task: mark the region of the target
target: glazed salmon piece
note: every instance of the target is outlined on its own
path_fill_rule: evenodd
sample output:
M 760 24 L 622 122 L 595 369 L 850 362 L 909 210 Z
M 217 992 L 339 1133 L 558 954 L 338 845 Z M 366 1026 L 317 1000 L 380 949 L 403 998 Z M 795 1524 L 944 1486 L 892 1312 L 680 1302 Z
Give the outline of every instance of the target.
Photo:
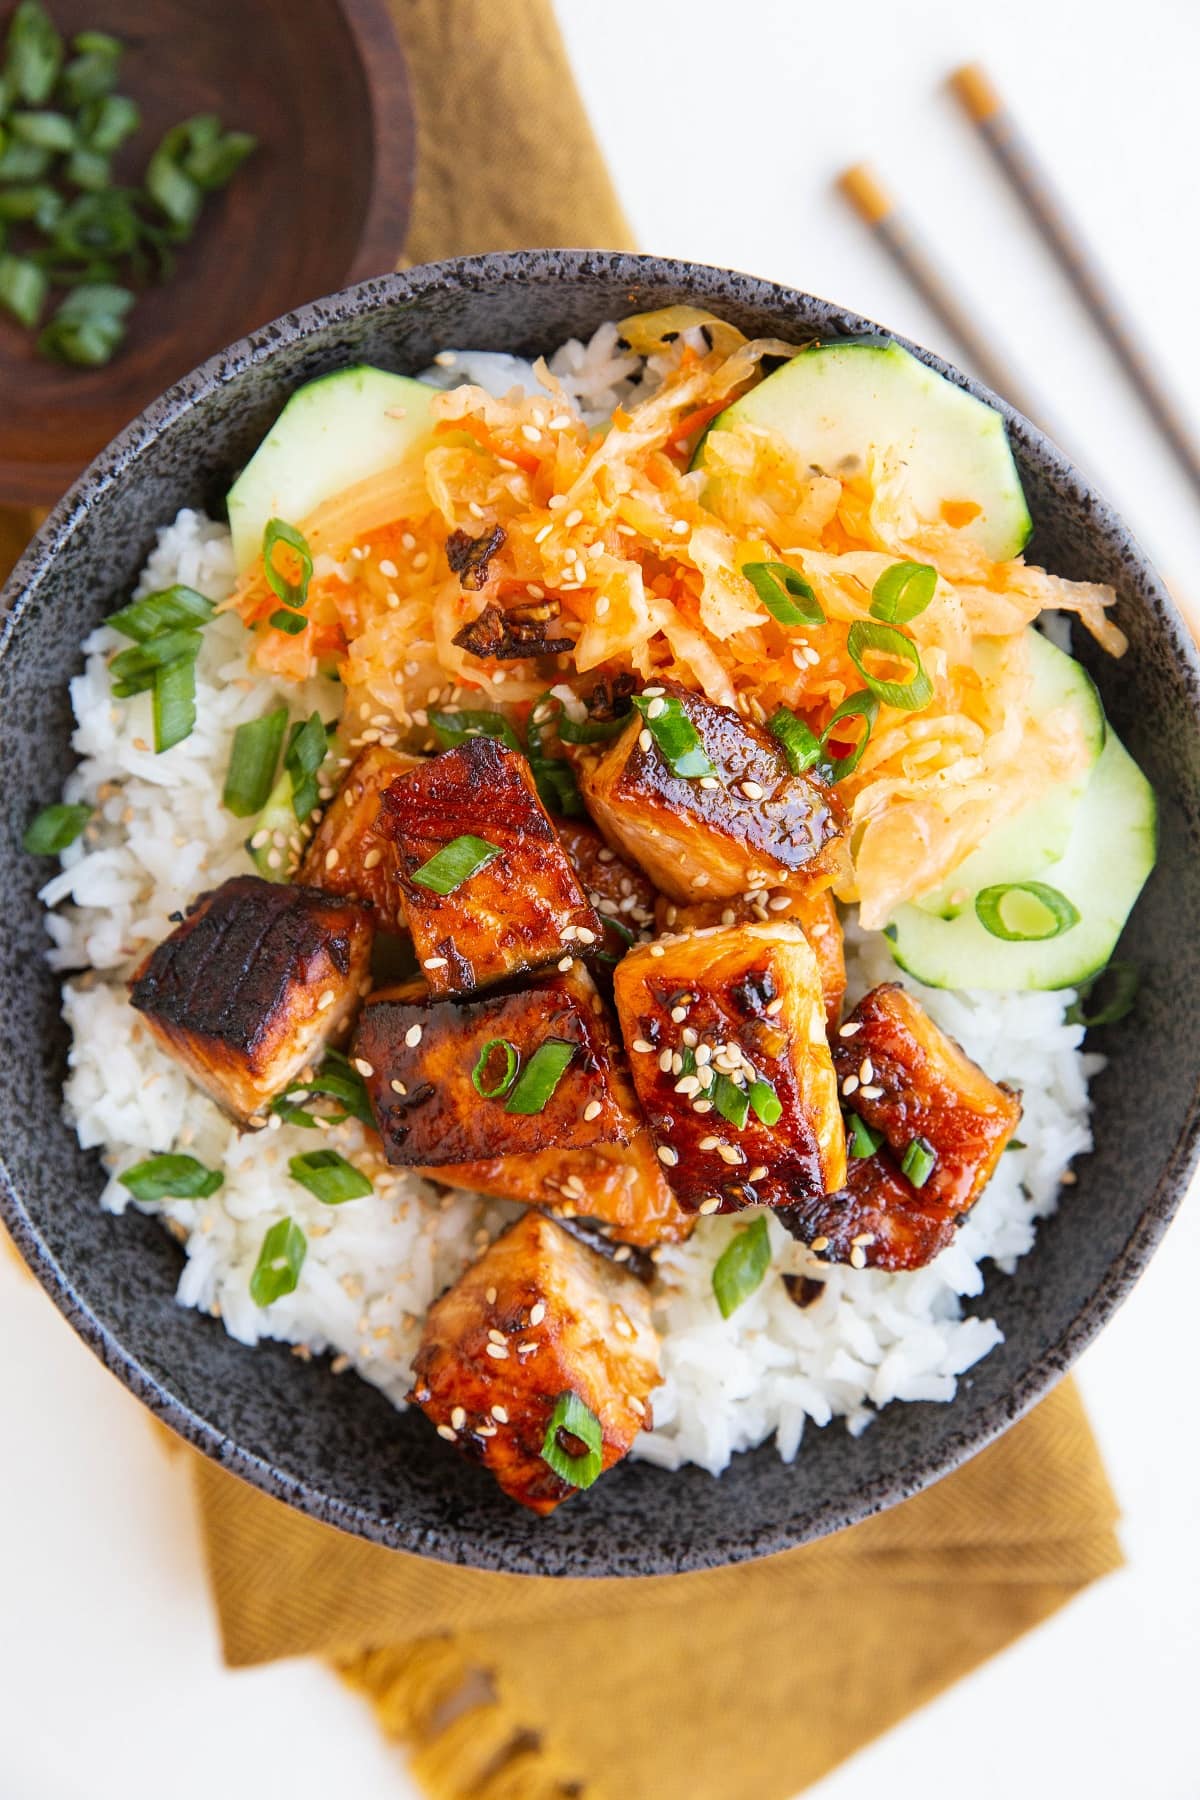
M 802 931 L 795 924 L 748 924 L 665 939 L 631 950 L 615 970 L 616 1001 L 639 1100 L 668 1180 L 684 1209 L 703 1212 L 728 1211 L 759 1204 L 781 1207 L 840 1188 L 845 1178 L 845 1138 L 825 1029 L 824 1002 L 816 959 Z
M 320 1055 L 356 1011 L 367 983 L 374 928 L 370 914 L 361 906 L 314 889 L 240 875 L 200 898 L 175 930 L 145 959 L 130 981 L 131 1000 L 153 1034 L 227 1114 L 242 1124 L 263 1125 L 266 1103 Z
M 614 1023 L 584 966 L 576 959 L 566 971 L 556 970 L 520 991 L 463 1002 L 373 995 L 359 1019 L 352 1055 L 364 1080 L 389 1162 L 437 1169 L 440 1165 L 524 1157 L 549 1149 L 578 1148 L 605 1142 L 626 1143 L 643 1127 Z M 558 1060 L 557 1079 L 537 1110 L 517 1110 L 526 1077 L 539 1051 Z M 515 1079 L 504 1085 L 506 1070 L 515 1071 Z
M 951 1241 L 965 1214 L 955 1212 L 925 1192 L 917 1189 L 904 1177 L 890 1152 L 883 1147 L 870 1157 L 849 1159 L 845 1187 L 837 1193 L 808 1201 L 779 1214 L 787 1229 L 826 1261 L 905 1272 L 927 1264 Z
M 676 933 L 746 922 L 791 922 L 800 926 L 814 951 L 820 973 L 828 1029 L 832 1031 L 839 1022 L 846 986 L 843 932 L 834 900 L 828 889 L 795 891 L 780 887 L 762 888 L 722 901 L 678 903 L 660 896 L 656 906 L 656 923 L 659 934 Z
M 639 1128 L 627 1144 L 600 1143 L 582 1148 L 548 1149 L 524 1155 L 437 1166 L 421 1172 L 448 1185 L 539 1206 L 564 1218 L 581 1217 L 603 1224 L 612 1239 L 640 1247 L 686 1239 L 695 1224 L 694 1215 L 684 1211 L 671 1190 L 648 1133 L 639 1121 Z
M 539 796 L 525 757 L 481 736 L 425 761 L 384 789 L 376 830 L 396 847 L 395 873 L 417 958 L 434 996 L 461 996 L 599 944 L 600 928 Z M 456 879 L 454 867 L 428 866 L 443 851 L 468 872 Z
M 625 1269 L 582 1244 L 541 1213 L 532 1209 L 493 1242 L 484 1255 L 430 1308 L 415 1361 L 410 1401 L 422 1409 L 442 1437 L 489 1470 L 506 1494 L 540 1514 L 547 1514 L 579 1489 L 549 1466 L 542 1454 L 557 1404 L 568 1393 L 582 1402 L 599 1428 L 602 1467 L 606 1470 L 626 1455 L 639 1431 L 651 1425 L 649 1395 L 659 1381 L 658 1350 L 647 1288 Z M 580 1440 L 560 1432 L 559 1448 L 574 1457 L 586 1448 Z
M 978 1199 L 1021 1116 L 1021 1102 L 1014 1090 L 991 1080 L 931 1018 L 918 1001 L 895 982 L 876 987 L 861 1000 L 831 1041 L 842 1101 L 885 1137 L 897 1163 L 916 1141 L 934 1157 L 921 1185 L 922 1196 L 953 1213 L 963 1213 Z
M 403 899 L 397 876 L 399 851 L 393 840 L 376 829 L 382 793 L 396 778 L 420 766 L 421 759 L 373 744 L 359 752 L 326 810 L 296 876 L 299 882 L 369 904 L 379 927 L 398 934 L 406 928 Z
M 629 945 L 630 938 L 644 937 L 654 929 L 657 890 L 641 869 L 611 849 L 594 826 L 580 819 L 564 817 L 556 821 L 559 836 L 590 904 L 595 908 L 604 926 L 603 945 L 612 956 L 621 957 Z M 621 930 L 609 922 L 616 921 Z
M 611 845 L 636 861 L 661 892 L 678 901 L 728 898 L 761 886 L 786 881 L 828 886 L 845 867 L 844 814 L 834 791 L 813 772 L 793 776 L 780 745 L 765 728 L 674 683 L 665 682 L 645 692 L 680 708 L 694 727 L 715 774 L 690 778 L 676 774 L 638 710 L 626 730 L 602 751 L 579 755 L 580 785 L 587 808 Z

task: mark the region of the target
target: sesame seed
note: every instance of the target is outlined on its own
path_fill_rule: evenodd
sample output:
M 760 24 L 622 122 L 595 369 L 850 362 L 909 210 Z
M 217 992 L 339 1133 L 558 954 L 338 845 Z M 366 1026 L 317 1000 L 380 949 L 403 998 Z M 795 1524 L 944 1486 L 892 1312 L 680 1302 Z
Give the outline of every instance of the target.
M 676 1083 L 674 1091 L 685 1096 L 690 1096 L 700 1091 L 701 1082 L 696 1074 L 683 1075 Z
M 682 1054 L 678 1052 L 673 1052 L 671 1059 L 671 1068 L 670 1072 L 675 1075 L 682 1075 L 684 1067 L 684 1060 Z
M 406 1031 L 404 1043 L 409 1047 L 416 1047 L 421 1041 L 423 1034 L 423 1027 L 419 1024 L 414 1024 Z
M 559 972 L 569 972 L 573 966 L 574 960 L 572 957 L 568 956 L 561 959 L 557 965 Z
M 651 1053 L 653 1050 L 653 1045 L 643 1038 L 638 1038 L 633 1041 L 632 1048 L 636 1053 Z
M 490 1342 L 485 1345 L 486 1353 L 495 1360 L 506 1360 L 510 1354 L 507 1345 Z
M 667 1167 L 676 1167 L 679 1162 L 679 1154 L 674 1148 L 668 1145 L 662 1145 L 657 1148 L 658 1159 Z
M 475 1431 L 476 1436 L 487 1439 L 497 1435 L 497 1429 L 495 1425 L 484 1422 L 476 1426 Z
M 490 1328 L 487 1335 L 490 1342 L 497 1344 L 502 1344 L 506 1342 L 505 1335 L 496 1328 Z
M 682 1005 L 672 1008 L 670 1016 L 674 1023 L 681 1024 L 687 1019 L 687 1008 Z
M 746 1159 L 741 1149 L 735 1146 L 723 1144 L 718 1146 L 718 1155 L 729 1165 L 741 1165 Z
M 383 859 L 383 850 L 379 847 L 375 847 L 367 852 L 363 860 L 363 866 L 365 870 L 374 869 Z
M 495 1286 L 490 1286 L 486 1289 L 485 1296 L 486 1302 L 490 1305 L 494 1304 L 497 1298 L 497 1290 Z
M 792 904 L 791 896 L 785 894 L 774 894 L 767 902 L 768 909 L 773 912 L 782 912 L 788 910 Z
M 423 960 L 422 967 L 427 970 L 437 970 L 448 966 L 448 959 L 444 957 L 435 956 Z
M 769 1170 L 767 1165 L 758 1165 L 750 1170 L 747 1179 L 752 1182 L 763 1180 L 768 1175 Z
M 720 1141 L 716 1136 L 708 1135 L 698 1141 L 698 1148 L 702 1151 L 710 1151 L 718 1147 Z
M 457 1433 L 450 1426 L 444 1425 L 438 1425 L 436 1429 L 439 1436 L 445 1440 L 452 1443 L 457 1441 Z
M 720 1209 L 721 1201 L 718 1196 L 709 1196 L 698 1205 L 698 1212 L 703 1215 L 715 1213 Z
M 710 882 L 710 876 L 706 873 L 699 873 L 694 876 L 693 881 L 694 887 L 699 888 L 708 886 Z
M 564 522 L 565 528 L 569 530 L 574 528 L 582 522 L 583 518 L 582 510 L 574 509 L 567 514 Z
M 659 717 L 666 712 L 666 703 L 665 699 L 658 698 L 651 701 L 646 710 L 646 718 L 651 719 Z
M 527 423 L 522 425 L 521 429 L 523 437 L 530 443 L 538 443 L 541 437 L 541 433 L 538 428 Z
M 466 1410 L 461 1406 L 457 1406 L 453 1408 L 450 1416 L 452 1426 L 457 1430 L 461 1429 L 466 1423 Z
M 672 522 L 671 530 L 674 535 L 681 537 L 687 536 L 690 530 L 690 526 L 686 520 L 678 519 Z
M 853 1075 L 846 1077 L 842 1085 L 842 1095 L 849 1098 L 858 1088 L 860 1084 L 858 1076 Z
M 660 944 L 652 943 L 649 946 L 649 953 L 652 958 L 662 958 L 665 954 L 664 948 Z
M 509 1416 L 507 1410 L 503 1405 L 497 1403 L 492 1405 L 490 1410 L 492 1418 L 498 1423 L 506 1425 L 509 1421 Z
M 804 651 L 805 660 L 812 666 L 816 666 L 821 662 L 820 654 L 813 646 L 807 646 Z
M 517 1345 L 517 1352 L 518 1356 L 525 1357 L 537 1351 L 538 1345 L 536 1341 L 526 1341 Z
M 541 544 L 550 534 L 553 528 L 552 523 L 548 522 L 540 528 L 534 537 L 534 541 L 535 545 Z
M 365 1077 L 371 1077 L 375 1074 L 374 1066 L 363 1058 L 355 1058 L 353 1065 L 359 1074 Z
M 645 753 L 649 752 L 653 744 L 653 738 L 651 732 L 647 729 L 642 729 L 639 734 L 638 742 L 641 750 Z
M 407 1095 L 407 1087 L 403 1082 L 397 1079 L 392 1079 L 389 1085 L 392 1091 L 401 1096 Z
M 856 1235 L 850 1240 L 853 1247 L 872 1245 L 876 1240 L 876 1233 L 868 1231 Z
M 264 828 L 256 832 L 252 837 L 250 841 L 250 848 L 255 849 L 264 847 L 269 840 L 270 836 L 270 831 Z
M 865 1249 L 858 1245 L 851 1249 L 849 1260 L 852 1267 L 856 1269 L 866 1268 L 867 1258 Z
M 646 1408 L 644 1403 L 641 1399 L 634 1395 L 627 1395 L 627 1402 L 630 1408 L 639 1418 L 644 1418 L 646 1413 Z
M 597 934 L 587 927 L 581 926 L 577 928 L 577 937 L 582 943 L 591 944 L 595 942 Z
M 437 366 L 446 368 L 453 367 L 457 361 L 457 353 L 443 349 L 434 355 L 433 361 Z
M 693 1102 L 693 1110 L 698 1114 L 705 1114 L 713 1110 L 713 1101 L 706 1099 L 698 1099 Z
M 764 798 L 764 790 L 758 782 L 751 780 L 744 780 L 741 784 L 741 791 L 744 796 L 752 800 L 758 800 Z
M 412 563 L 413 568 L 418 571 L 422 570 L 428 565 L 429 559 L 428 553 L 424 551 L 420 551 L 413 556 Z
M 830 1243 L 830 1239 L 826 1236 L 821 1235 L 814 1238 L 811 1243 L 810 1248 L 815 1252 L 819 1253 L 827 1249 Z
M 601 1101 L 595 1099 L 587 1103 L 583 1111 L 583 1118 L 585 1122 L 590 1122 L 600 1116 L 602 1109 Z
M 673 1053 L 668 1047 L 659 1053 L 658 1060 L 658 1067 L 662 1073 L 670 1073 L 672 1067 Z
M 840 1038 L 845 1039 L 855 1036 L 862 1029 L 862 1024 L 860 1020 L 859 1022 L 850 1022 L 841 1026 L 838 1033 Z
M 869 1100 L 879 1099 L 883 1096 L 884 1090 L 882 1086 L 876 1083 L 865 1085 L 861 1088 L 861 1098 Z
M 860 1082 L 867 1085 L 872 1082 L 874 1074 L 873 1064 L 870 1056 L 865 1056 L 858 1070 Z
M 396 564 L 389 559 L 382 559 L 378 565 L 380 573 L 387 579 L 395 579 L 399 572 Z
M 545 1302 L 539 1301 L 530 1309 L 529 1318 L 529 1324 L 535 1327 L 541 1324 L 546 1315 L 547 1309 Z

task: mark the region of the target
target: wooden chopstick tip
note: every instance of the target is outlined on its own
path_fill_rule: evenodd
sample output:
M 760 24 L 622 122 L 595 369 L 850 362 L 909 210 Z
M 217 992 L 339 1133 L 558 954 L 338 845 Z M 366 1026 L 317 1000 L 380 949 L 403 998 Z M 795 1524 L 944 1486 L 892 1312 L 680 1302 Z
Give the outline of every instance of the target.
M 837 188 L 869 226 L 876 226 L 894 210 L 894 202 L 877 178 L 869 165 L 864 162 L 852 166 L 841 173 L 836 180 Z
M 1001 96 L 981 63 L 973 62 L 961 66 L 952 72 L 948 79 L 949 86 L 961 103 L 970 118 L 977 123 L 982 123 L 1004 110 Z

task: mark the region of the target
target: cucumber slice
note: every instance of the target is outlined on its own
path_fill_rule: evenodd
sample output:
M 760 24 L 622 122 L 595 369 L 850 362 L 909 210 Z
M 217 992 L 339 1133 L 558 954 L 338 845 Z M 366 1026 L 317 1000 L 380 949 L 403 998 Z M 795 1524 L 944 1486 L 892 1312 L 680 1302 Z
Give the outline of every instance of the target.
M 436 391 L 423 383 L 369 366 L 355 366 L 314 380 L 293 393 L 276 422 L 229 492 L 227 506 L 237 570 L 243 574 L 260 552 L 267 520 L 277 515 L 297 525 L 334 494 L 393 465 L 430 432 L 429 405 Z
M 1080 914 L 1079 921 L 1056 938 L 1022 942 L 996 938 L 981 925 L 971 902 L 953 919 L 937 918 L 915 906 L 903 906 L 885 931 L 897 963 L 921 982 L 934 987 L 1004 991 L 1074 987 L 1106 966 L 1127 918 L 1156 860 L 1157 805 L 1150 785 L 1111 729 L 1077 811 L 1064 856 L 1041 871 L 1040 880 L 1066 896 Z
M 1074 779 L 1060 783 L 997 826 L 982 845 L 963 860 L 940 887 L 913 903 L 922 910 L 948 920 L 973 905 L 974 893 L 993 884 L 1024 881 L 1036 876 L 1065 854 L 1079 806 L 1105 742 L 1106 724 L 1102 703 L 1094 684 L 1082 666 L 1031 627 L 1027 633 L 1032 671 L 1031 709 L 1039 716 L 1069 706 L 1077 715 L 1089 753 L 1087 762 Z M 999 651 L 995 640 L 981 640 L 974 659 L 982 674 Z
M 872 450 L 894 450 L 907 461 L 914 503 L 923 517 L 938 520 L 946 503 L 956 502 L 979 508 L 967 529 L 994 561 L 1017 556 L 1030 537 L 1032 523 L 1001 415 L 923 364 L 892 341 L 855 340 L 805 349 L 717 417 L 712 429 L 726 429 L 743 420 L 767 428 L 781 436 L 810 464 L 833 473 Z M 703 440 L 694 461 L 703 464 Z

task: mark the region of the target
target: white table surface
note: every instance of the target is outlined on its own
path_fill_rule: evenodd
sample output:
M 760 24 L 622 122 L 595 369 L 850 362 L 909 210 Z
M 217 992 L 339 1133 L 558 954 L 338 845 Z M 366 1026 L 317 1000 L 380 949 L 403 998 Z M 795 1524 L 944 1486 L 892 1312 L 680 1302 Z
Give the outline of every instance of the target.
M 1193 499 L 939 84 L 947 69 L 975 54 L 986 58 L 1099 247 L 1199 425 L 1200 359 L 1194 349 L 1197 202 L 1195 70 L 1200 66 L 1200 9 L 1195 0 L 1012 1 L 987 7 L 964 0 L 861 0 L 843 11 L 782 1 L 559 0 L 561 17 L 592 116 L 644 246 L 755 271 L 834 298 L 938 348 L 940 333 L 829 187 L 837 169 L 864 156 L 876 162 L 1095 477 L 1132 520 L 1170 578 L 1200 595 L 1200 533 Z M 412 1800 L 416 1792 L 359 1703 L 311 1661 L 230 1675 L 221 1668 L 184 1469 L 164 1452 L 137 1406 L 85 1351 L 37 1288 L 0 1256 L 0 1800 L 210 1800 L 215 1792 L 323 1800 L 335 1793 Z M 1122 1506 L 1128 1566 L 813 1789 L 821 1800 L 968 1794 L 976 1800 L 1086 1792 L 1090 1800 L 1197 1800 L 1200 1779 L 1193 1720 L 1200 1659 L 1200 1468 L 1192 1376 L 1200 1205 L 1190 1205 L 1136 1294 L 1080 1365 L 1079 1374 Z

